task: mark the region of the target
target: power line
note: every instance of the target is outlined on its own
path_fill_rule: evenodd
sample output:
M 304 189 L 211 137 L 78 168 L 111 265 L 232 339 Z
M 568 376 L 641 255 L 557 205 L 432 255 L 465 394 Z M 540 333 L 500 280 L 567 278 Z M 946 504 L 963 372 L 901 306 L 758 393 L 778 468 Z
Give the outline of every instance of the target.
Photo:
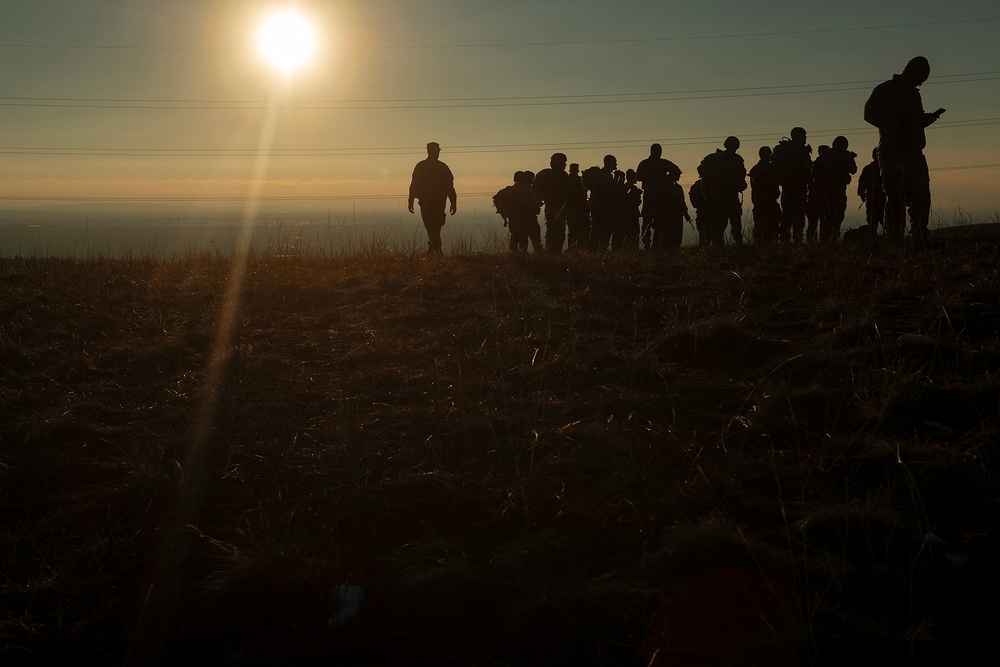
M 759 91 L 773 91 L 787 89 L 818 88 L 829 86 L 866 85 L 881 83 L 884 79 L 873 79 L 820 83 L 804 83 L 740 87 L 628 92 L 618 93 L 594 93 L 572 94 L 431 98 L 399 98 L 336 100 L 283 101 L 273 102 L 257 99 L 192 99 L 170 98 L 105 98 L 0 96 L 0 100 L 13 101 L 92 103 L 179 104 L 206 105 L 219 104 L 251 105 L 286 104 L 376 104 L 399 103 L 499 102 L 541 100 L 567 100 L 591 98 L 633 97 L 693 94 L 732 93 Z M 1000 70 L 932 76 L 928 86 L 937 83 L 947 83 L 951 81 L 932 81 L 935 79 L 966 79 L 970 77 L 987 77 L 1000 75 Z M 970 81 L 992 80 L 976 78 Z
M 786 36 L 900 29 L 983 23 L 1000 21 L 1000 16 L 973 19 L 833 28 L 696 35 L 679 35 L 644 38 L 519 42 L 428 44 L 341 45 L 337 48 L 356 50 L 423 50 L 546 47 L 653 43 Z M 220 52 L 246 50 L 241 46 L 153 45 L 109 45 L 17 43 L 2 43 L 0 49 L 55 50 L 161 51 L 165 52 L 206 51 Z
M 43 202 L 88 203 L 153 203 L 176 202 L 212 203 L 245 202 L 248 198 L 233 196 L 199 197 L 107 197 L 85 196 L 78 197 L 66 196 L 0 196 L 0 201 Z M 302 196 L 270 196 L 256 197 L 259 201 L 282 202 L 305 201 L 369 200 L 377 201 L 400 200 L 408 198 L 406 194 L 384 195 L 362 194 L 364 195 L 324 195 Z M 987 169 L 1000 168 L 1000 163 L 990 163 L 986 164 L 962 165 L 933 168 L 928 171 L 935 172 Z M 459 192 L 458 198 L 491 197 L 495 193 L 487 192 Z
M 155 148 L 147 147 L 125 148 L 12 146 L 0 146 L 0 155 L 115 157 L 174 157 L 249 158 L 268 157 L 273 158 L 385 156 L 419 155 L 424 153 L 425 146 L 392 147 L 320 148 L 273 148 L 268 150 L 211 148 Z M 713 135 L 669 138 L 529 143 L 476 144 L 447 147 L 448 154 L 476 154 L 549 151 L 556 150 L 582 150 L 632 148 L 645 148 L 655 142 L 668 147 L 677 146 L 717 144 L 721 137 Z M 937 129 L 952 129 L 1000 124 L 1000 117 L 991 117 L 937 122 L 932 126 Z M 812 129 L 809 136 L 875 134 L 876 128 L 868 126 L 861 127 Z M 769 140 L 782 136 L 782 132 L 754 133 L 737 133 L 743 142 Z
M 473 103 L 456 103 L 444 98 L 440 101 L 428 99 L 398 102 L 392 101 L 369 103 L 362 101 L 287 101 L 279 103 L 283 110 L 331 110 L 447 109 L 574 106 L 702 100 L 841 92 L 867 90 L 874 80 L 862 86 L 843 83 L 813 84 L 796 84 L 800 88 L 810 87 L 814 90 L 786 89 L 791 87 L 759 87 L 757 92 L 740 92 L 748 89 L 715 89 L 713 94 L 686 94 L 682 91 L 653 93 L 647 92 L 611 94 L 619 99 L 607 99 L 601 94 L 569 96 L 576 99 L 549 97 L 502 98 L 512 101 L 490 101 L 497 98 L 468 98 Z M 47 98 L 7 98 L 27 101 L 0 101 L 1 107 L 96 109 L 195 110 L 262 110 L 270 108 L 271 103 L 263 101 L 185 100 L 148 100 L 63 98 L 68 101 L 32 102 L 26 100 L 43 100 Z M 1000 76 L 983 76 L 977 74 L 951 76 L 977 77 L 932 82 L 924 85 L 933 85 L 982 82 L 998 80 Z M 826 88 L 822 86 L 841 86 Z

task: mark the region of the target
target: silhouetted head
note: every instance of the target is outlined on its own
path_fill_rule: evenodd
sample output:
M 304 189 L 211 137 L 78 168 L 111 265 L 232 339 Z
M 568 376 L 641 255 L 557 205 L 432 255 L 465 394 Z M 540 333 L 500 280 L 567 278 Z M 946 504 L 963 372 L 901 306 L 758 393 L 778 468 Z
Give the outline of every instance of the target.
M 654 157 L 660 157 L 662 154 L 662 147 L 659 143 L 655 143 L 650 146 L 650 155 Z
M 523 181 L 528 184 L 532 183 L 535 177 L 535 173 L 529 170 L 523 171 Z
M 817 150 L 817 155 L 821 155 L 829 149 L 829 145 L 820 145 Z
M 730 151 L 734 151 L 738 150 L 740 146 L 740 142 L 738 138 L 734 136 L 730 136 L 725 139 L 723 146 Z
M 807 138 L 807 134 L 805 129 L 801 127 L 793 127 L 790 133 L 791 140 L 801 143 L 805 143 Z
M 926 57 L 918 56 L 911 59 L 905 67 L 902 73 L 902 77 L 906 78 L 913 86 L 918 86 L 927 80 L 930 74 L 930 67 L 929 62 Z
M 773 152 L 769 146 L 762 146 L 758 152 L 760 158 L 765 161 L 769 160 Z
M 578 174 L 579 172 L 579 164 L 577 163 L 571 163 L 569 166 L 569 170 L 571 174 Z
M 849 144 L 848 139 L 843 136 L 837 136 L 832 143 L 833 148 L 844 150 L 848 148 Z
M 436 142 L 429 142 L 426 147 L 428 156 L 435 159 L 439 157 L 440 153 L 440 145 Z
M 565 170 L 567 163 L 568 159 L 566 155 L 560 152 L 557 152 L 552 155 L 550 159 L 550 168 L 558 170 Z
M 637 182 L 637 178 L 636 173 L 634 169 L 627 169 L 626 174 L 626 180 L 629 184 L 633 184 Z
M 613 155 L 606 155 L 603 160 L 604 167 L 612 170 L 617 169 L 617 158 Z
M 514 183 L 518 183 L 522 181 L 524 176 L 524 172 L 519 170 L 514 173 L 513 177 L 513 181 Z
M 872 159 L 874 160 L 878 160 L 878 149 L 877 147 L 872 150 Z

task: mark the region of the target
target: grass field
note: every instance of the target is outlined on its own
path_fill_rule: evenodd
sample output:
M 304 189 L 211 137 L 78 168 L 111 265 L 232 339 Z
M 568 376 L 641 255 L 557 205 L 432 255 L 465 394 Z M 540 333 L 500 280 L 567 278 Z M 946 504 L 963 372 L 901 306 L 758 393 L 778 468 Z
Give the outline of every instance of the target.
M 0 259 L 0 541 L 0 648 L 4 665 L 55 660 L 73 664 L 604 665 L 953 665 L 991 643 L 998 629 L 997 446 L 1000 423 L 1000 255 L 994 241 L 955 239 L 930 251 L 836 247 L 684 249 L 675 255 L 589 254 L 538 257 L 467 253 L 436 259 L 379 249 L 326 258 L 252 256 L 245 266 L 218 256 L 180 259 Z

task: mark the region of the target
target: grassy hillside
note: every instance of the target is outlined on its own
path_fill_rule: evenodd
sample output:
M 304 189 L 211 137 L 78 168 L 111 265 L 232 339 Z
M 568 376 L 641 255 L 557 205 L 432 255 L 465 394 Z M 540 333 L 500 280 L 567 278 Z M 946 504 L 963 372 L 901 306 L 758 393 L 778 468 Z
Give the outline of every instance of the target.
M 0 540 L 0 648 L 6 665 L 48 657 L 75 663 L 587 665 L 760 664 L 946 664 L 998 629 L 997 588 L 997 438 L 1000 428 L 1000 266 L 994 245 L 957 240 L 928 253 L 811 247 L 682 252 L 678 255 L 454 256 L 435 259 L 379 251 L 326 259 L 251 258 L 244 272 L 219 257 L 170 262 L 0 259 Z M 365 598 L 357 614 L 347 599 L 359 590 Z

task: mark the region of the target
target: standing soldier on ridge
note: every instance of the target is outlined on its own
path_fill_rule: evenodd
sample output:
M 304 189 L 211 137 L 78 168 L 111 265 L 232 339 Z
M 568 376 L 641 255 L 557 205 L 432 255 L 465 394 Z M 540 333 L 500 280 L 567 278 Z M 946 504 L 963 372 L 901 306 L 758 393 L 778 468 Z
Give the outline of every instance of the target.
M 450 201 L 450 212 L 453 216 L 457 210 L 457 196 L 454 186 L 454 177 L 449 167 L 438 159 L 440 154 L 440 145 L 435 142 L 430 142 L 426 146 L 428 157 L 416 164 L 412 175 L 408 199 L 408 211 L 414 213 L 414 200 L 419 200 L 422 221 L 428 234 L 429 254 L 442 254 L 441 230 L 446 221 L 445 204 Z
M 545 247 L 549 252 L 558 253 L 562 251 L 566 236 L 567 203 L 570 193 L 570 175 L 566 172 L 567 162 L 567 156 L 562 153 L 554 153 L 550 159 L 550 167 L 543 169 L 536 175 L 532 188 L 539 200 L 544 203 L 544 212 L 546 224 Z
M 655 143 L 650 146 L 650 155 L 639 163 L 636 169 L 636 179 L 642 182 L 644 193 L 641 215 L 643 219 L 642 234 L 643 244 L 648 250 L 652 243 L 652 236 L 660 226 L 658 222 L 667 215 L 671 205 L 669 201 L 671 184 L 678 181 L 682 172 L 674 163 L 662 157 L 662 145 Z
M 902 240 L 908 207 L 911 224 L 911 235 L 918 244 L 927 242 L 931 195 L 927 162 L 922 152 L 926 144 L 925 128 L 939 119 L 946 109 L 940 108 L 932 113 L 924 113 L 919 87 L 930 76 L 930 66 L 926 57 L 918 56 L 908 62 L 902 73 L 879 85 L 873 90 L 864 107 L 864 120 L 879 129 L 878 152 L 886 204 L 884 225 L 887 238 L 897 242 Z
M 640 235 L 640 214 L 643 198 L 643 192 L 637 185 L 636 171 L 629 169 L 624 174 L 625 180 L 623 190 L 622 212 L 612 244 L 613 249 L 638 250 Z
M 531 171 L 516 171 L 513 178 L 513 184 L 500 190 L 493 198 L 494 205 L 510 231 L 510 252 L 526 252 L 530 240 L 535 253 L 542 251 L 542 244 L 537 216 L 541 209 L 540 203 L 532 189 L 532 183 L 535 176 Z
M 872 150 L 872 161 L 863 168 L 858 180 L 858 196 L 866 206 L 866 218 L 870 240 L 874 241 L 877 237 L 879 225 L 883 223 L 885 210 L 886 200 L 883 188 L 878 155 L 878 148 Z
M 776 242 L 782 213 L 778 201 L 780 191 L 774 168 L 770 161 L 772 153 L 772 149 L 766 145 L 759 149 L 759 161 L 749 172 L 754 230 L 753 234 L 755 243 L 760 244 L 771 244 Z
M 834 139 L 831 147 L 817 157 L 813 165 L 813 186 L 816 191 L 816 201 L 820 224 L 819 234 L 821 242 L 827 243 L 839 241 L 841 227 L 845 217 L 847 205 L 847 189 L 853 174 L 857 174 L 856 153 L 848 150 L 849 141 L 843 136 L 839 136 Z
M 817 149 L 817 158 L 813 163 L 810 172 L 806 203 L 806 218 L 807 222 L 805 238 L 808 243 L 815 243 L 818 239 L 818 235 L 820 215 L 820 202 L 821 194 L 819 188 L 816 184 L 816 180 L 815 163 L 831 148 L 827 145 L 820 145 Z
M 725 229 L 730 224 L 733 240 L 738 245 L 743 245 L 742 224 L 742 204 L 739 196 L 747 187 L 746 178 L 747 174 L 743 158 L 736 152 L 740 146 L 739 138 L 730 135 L 724 142 L 724 150 L 717 150 L 704 158 L 697 169 L 703 184 L 708 219 L 709 243 L 723 246 Z
M 581 178 L 578 163 L 571 163 L 569 174 L 569 185 L 566 214 L 568 233 L 568 250 L 588 249 L 590 245 L 590 216 L 586 191 Z
M 781 190 L 781 208 L 783 212 L 782 222 L 779 232 L 779 240 L 785 243 L 801 243 L 805 223 L 809 181 L 811 177 L 811 147 L 806 143 L 807 137 L 805 129 L 795 126 L 790 133 L 790 139 L 782 139 L 772 152 L 771 162 L 774 166 Z
M 582 175 L 584 185 L 590 193 L 590 204 L 592 223 L 592 243 L 595 250 L 602 251 L 607 250 L 614 230 L 616 217 L 620 212 L 620 203 L 625 190 L 616 182 L 617 160 L 614 155 L 606 155 L 603 160 L 603 167 L 592 166 L 584 171 Z

